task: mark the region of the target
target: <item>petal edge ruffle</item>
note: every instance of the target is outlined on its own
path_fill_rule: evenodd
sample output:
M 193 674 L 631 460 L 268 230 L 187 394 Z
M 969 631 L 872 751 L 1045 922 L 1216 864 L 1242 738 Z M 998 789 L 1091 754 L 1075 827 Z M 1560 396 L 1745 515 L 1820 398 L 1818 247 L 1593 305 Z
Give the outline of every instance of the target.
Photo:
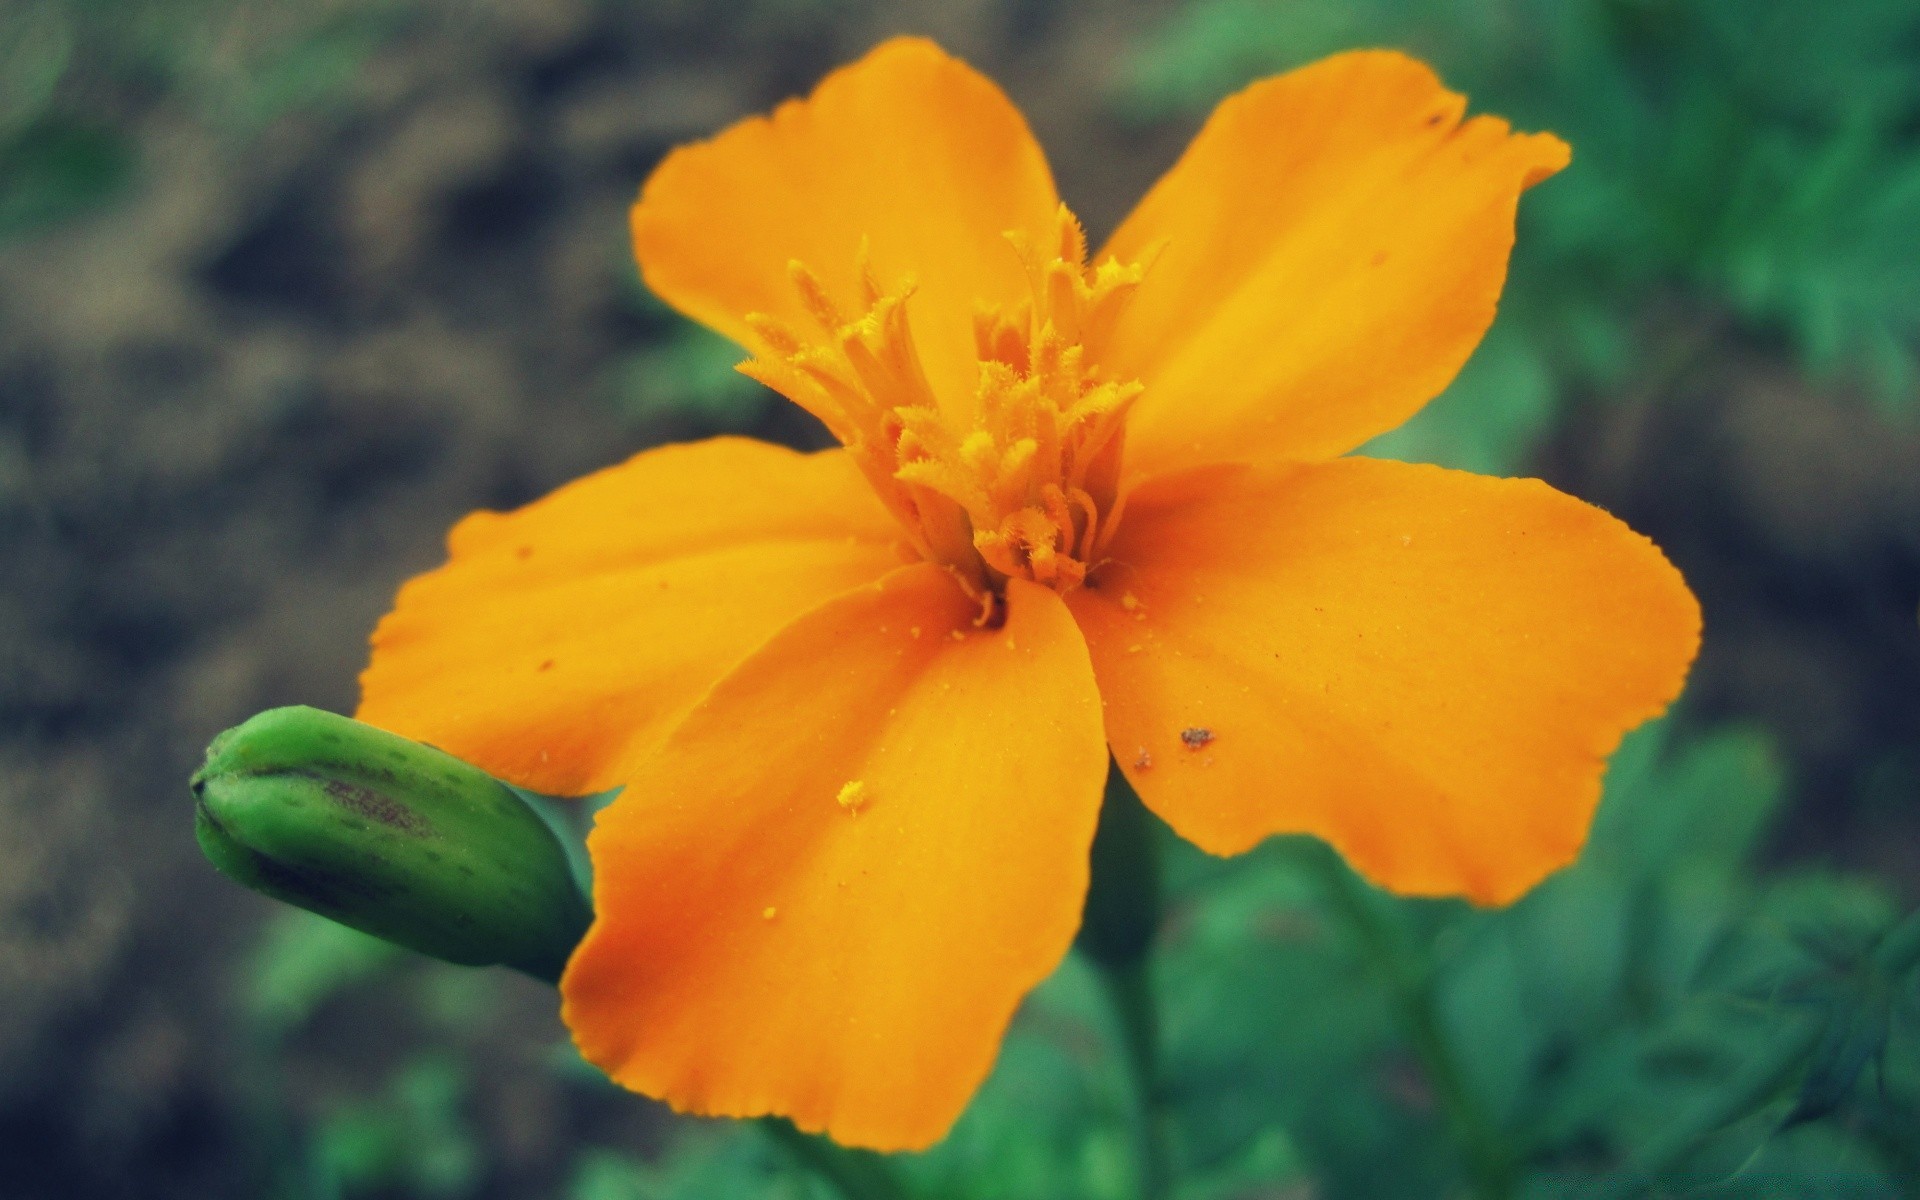
M 1110 374 L 1147 385 L 1130 424 L 1128 450 L 1135 476 L 1209 462 L 1332 458 L 1401 423 L 1448 384 L 1487 330 L 1503 287 L 1520 191 L 1567 165 L 1569 150 L 1552 135 L 1514 135 L 1504 120 L 1483 116 L 1462 121 L 1465 99 L 1445 89 L 1429 67 L 1394 51 L 1344 53 L 1253 85 L 1222 103 L 1181 158 L 1118 229 L 1106 251 L 1125 261 L 1152 257 L 1152 268 L 1100 357 Z
M 1207 468 L 1162 478 L 1138 490 L 1099 586 L 1070 598 L 1096 665 L 1116 759 L 1147 804 L 1183 835 L 1214 854 L 1240 853 L 1272 833 L 1303 832 L 1325 837 L 1377 884 L 1408 894 L 1463 894 L 1483 904 L 1509 901 L 1576 856 L 1585 838 L 1606 759 L 1626 730 L 1661 712 L 1679 691 L 1699 642 L 1699 606 L 1655 546 L 1607 514 L 1534 480 L 1495 479 L 1411 464 L 1351 458 L 1313 465 Z

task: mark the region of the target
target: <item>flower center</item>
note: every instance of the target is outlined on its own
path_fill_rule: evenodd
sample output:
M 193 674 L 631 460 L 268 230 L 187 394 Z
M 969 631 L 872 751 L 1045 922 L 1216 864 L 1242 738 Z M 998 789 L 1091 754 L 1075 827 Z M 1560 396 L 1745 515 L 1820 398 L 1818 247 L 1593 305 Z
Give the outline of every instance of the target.
M 876 280 L 861 249 L 859 310 L 850 313 L 798 260 L 789 264 L 790 275 L 817 330 L 810 337 L 760 313 L 747 317 L 768 351 L 740 368 L 816 415 L 843 444 L 905 530 L 916 554 L 947 566 L 988 611 L 1009 578 L 1024 578 L 1066 592 L 1080 585 L 1113 535 L 1120 512 L 1119 482 L 1126 412 L 1142 390 L 1138 382 L 1106 379 L 1095 361 L 1099 348 L 1142 278 L 1144 266 L 1110 260 L 1089 269 L 1084 235 L 1072 213 L 1060 206 L 1051 244 L 1036 245 L 1018 232 L 1006 235 L 1026 266 L 1030 295 L 1016 304 L 979 307 L 973 321 L 978 380 L 970 406 L 941 405 L 924 373 L 906 317 L 912 281 L 888 291 Z

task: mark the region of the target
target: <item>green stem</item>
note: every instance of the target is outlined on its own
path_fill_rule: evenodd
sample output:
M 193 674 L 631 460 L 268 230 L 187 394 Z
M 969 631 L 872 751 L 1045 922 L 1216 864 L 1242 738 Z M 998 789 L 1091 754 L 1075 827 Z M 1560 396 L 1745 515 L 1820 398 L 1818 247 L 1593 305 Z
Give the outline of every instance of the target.
M 1118 770 L 1112 769 L 1091 856 L 1092 873 L 1078 947 L 1096 970 L 1110 1009 L 1114 1039 L 1127 1089 L 1128 1126 L 1133 1144 L 1139 1200 L 1163 1200 L 1172 1194 L 1173 1171 L 1165 1117 L 1159 1091 L 1159 1033 L 1157 1008 L 1150 978 L 1150 956 L 1160 914 L 1160 885 L 1154 820 Z
M 1158 1045 L 1157 1012 L 1145 959 L 1116 967 L 1095 962 L 1112 1015 L 1127 1087 L 1128 1124 L 1135 1157 L 1139 1200 L 1163 1200 L 1172 1194 L 1172 1169 L 1165 1117 L 1158 1096 Z
M 759 1122 L 766 1134 L 801 1166 L 829 1184 L 846 1200 L 905 1200 L 911 1194 L 884 1157 L 876 1153 L 842 1147 L 825 1138 L 805 1133 L 784 1118 L 768 1117 Z
M 1517 1165 L 1512 1148 L 1467 1081 L 1441 1027 L 1431 968 L 1407 943 L 1405 931 L 1381 914 L 1376 897 L 1330 853 L 1315 858 L 1323 864 L 1323 876 L 1329 896 L 1352 924 L 1389 984 L 1407 1038 L 1435 1095 L 1435 1101 L 1472 1177 L 1472 1193 L 1483 1200 L 1508 1200 L 1516 1193 Z

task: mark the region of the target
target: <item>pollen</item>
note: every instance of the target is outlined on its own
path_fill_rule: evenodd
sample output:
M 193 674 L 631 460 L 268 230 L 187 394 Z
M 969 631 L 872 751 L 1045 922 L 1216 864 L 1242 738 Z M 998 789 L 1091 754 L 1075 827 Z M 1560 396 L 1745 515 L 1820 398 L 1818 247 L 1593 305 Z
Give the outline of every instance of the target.
M 852 780 L 842 786 L 837 794 L 836 801 L 841 808 L 851 815 L 857 815 L 869 801 L 868 789 L 862 780 Z
M 1076 218 L 1061 205 L 1049 239 L 1007 234 L 1028 276 L 1028 297 L 1011 304 L 981 304 L 972 331 L 978 371 L 971 396 L 937 395 L 922 366 L 907 316 L 915 282 L 879 280 L 863 246 L 856 262 L 857 296 L 834 296 L 807 264 L 789 263 L 789 278 L 815 328 L 799 330 L 759 313 L 747 317 L 762 350 L 740 369 L 815 414 L 844 446 L 903 529 L 916 556 L 947 566 L 969 591 L 990 604 L 1012 578 L 1022 578 L 1065 593 L 1082 585 L 1113 536 L 1120 512 L 1119 483 L 1127 413 L 1143 390 L 1137 381 L 1113 378 L 1100 367 L 1100 350 L 1145 275 L 1145 265 L 1110 259 L 1089 267 L 1085 237 Z
M 774 920 L 777 916 L 777 908 L 773 906 L 767 906 L 762 911 L 761 915 L 763 920 L 770 921 Z

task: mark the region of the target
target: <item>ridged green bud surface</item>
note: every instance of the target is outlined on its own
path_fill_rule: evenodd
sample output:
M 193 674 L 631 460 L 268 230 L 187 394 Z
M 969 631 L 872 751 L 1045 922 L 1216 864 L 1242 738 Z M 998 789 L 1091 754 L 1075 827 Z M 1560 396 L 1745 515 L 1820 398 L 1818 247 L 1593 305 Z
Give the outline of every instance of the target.
M 196 834 L 206 856 L 225 874 L 254 890 L 433 957 L 464 965 L 506 965 L 553 982 L 591 920 L 590 907 L 571 874 L 566 854 L 552 830 L 511 790 L 487 774 L 440 751 L 338 715 L 302 706 L 266 711 L 216 738 L 191 785 L 196 798 Z

